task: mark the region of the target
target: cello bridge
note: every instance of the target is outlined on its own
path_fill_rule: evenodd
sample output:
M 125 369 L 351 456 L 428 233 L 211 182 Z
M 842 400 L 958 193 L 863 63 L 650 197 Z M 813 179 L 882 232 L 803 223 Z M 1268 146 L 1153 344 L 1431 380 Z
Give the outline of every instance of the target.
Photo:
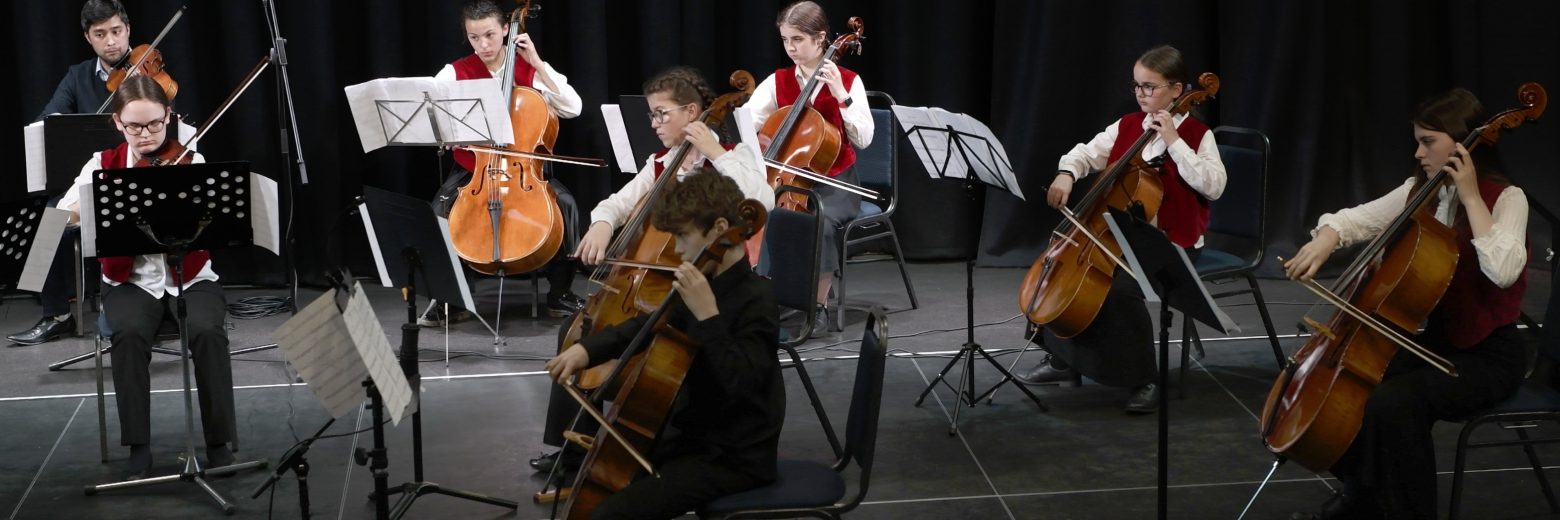
M 1330 328 L 1309 317 L 1304 317 L 1303 321 L 1306 326 L 1310 328 L 1316 333 L 1324 336 L 1333 341 L 1337 341 L 1337 336 Z

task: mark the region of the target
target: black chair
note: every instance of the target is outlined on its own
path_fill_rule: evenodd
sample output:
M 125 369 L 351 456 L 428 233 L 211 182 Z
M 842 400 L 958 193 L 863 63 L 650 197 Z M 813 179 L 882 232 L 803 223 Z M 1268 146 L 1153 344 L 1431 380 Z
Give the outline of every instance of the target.
M 881 261 L 887 258 L 850 259 L 851 247 L 887 238 L 893 246 L 893 259 L 897 262 L 910 302 L 911 310 L 919 307 L 914 288 L 906 268 L 903 253 L 891 220 L 897 208 L 898 144 L 896 120 L 889 108 L 872 108 L 875 129 L 872 141 L 868 147 L 857 152 L 856 171 L 859 182 L 864 187 L 878 192 L 884 199 L 878 201 L 862 200 L 859 215 L 840 228 L 840 270 L 837 291 L 838 301 L 836 322 L 842 327 L 845 322 L 846 294 L 846 265 Z M 880 100 L 879 106 L 896 104 L 892 97 L 882 92 L 870 91 L 867 98 Z
M 1531 354 L 1527 378 L 1515 394 L 1502 403 L 1458 420 L 1464 423 L 1459 435 L 1455 456 L 1449 517 L 1454 520 L 1459 517 L 1468 450 L 1504 446 L 1522 446 L 1552 513 L 1560 513 L 1560 503 L 1547 479 L 1543 465 L 1534 449 L 1534 445 L 1560 443 L 1560 434 L 1536 438 L 1529 434 L 1544 422 L 1560 424 L 1560 391 L 1534 377 L 1536 366 L 1550 366 L 1549 353 L 1560 348 L 1560 330 L 1551 327 L 1560 322 L 1560 308 L 1556 304 L 1557 290 L 1560 290 L 1560 278 L 1553 276 L 1560 263 L 1551 255 L 1547 258 L 1551 265 L 1550 301 L 1547 308 L 1544 327 L 1538 328 L 1524 315 L 1523 320 L 1537 339 L 1537 347 Z M 1486 424 L 1494 424 L 1515 434 L 1516 439 L 1503 441 L 1469 441 L 1473 431 Z M 1554 215 L 1535 202 L 1530 206 L 1550 223 L 1551 229 L 1560 239 L 1560 227 Z
M 837 457 L 843 450 L 796 348 L 809 339 L 816 324 L 816 290 L 819 273 L 819 252 L 823 233 L 822 202 L 812 191 L 792 186 L 781 186 L 776 193 L 794 192 L 804 196 L 808 202 L 807 213 L 777 208 L 770 212 L 765 229 L 765 249 L 769 255 L 768 270 L 777 304 L 781 307 L 798 311 L 803 315 L 803 324 L 799 331 L 782 339 L 779 345 L 792 360 L 782 368 L 794 368 L 818 417 L 825 436 Z
M 1199 276 L 1204 282 L 1221 283 L 1243 279 L 1248 283 L 1246 288 L 1210 294 L 1216 299 L 1247 294 L 1252 296 L 1268 336 L 1278 367 L 1283 368 L 1285 359 L 1255 273 L 1265 256 L 1265 222 L 1268 161 L 1270 146 L 1268 138 L 1257 130 L 1227 126 L 1221 126 L 1213 130 L 1227 174 L 1226 188 L 1219 199 L 1213 202 L 1204 246 L 1195 264 Z M 1200 358 L 1205 354 L 1195 325 L 1190 320 L 1183 320 L 1183 330 L 1180 377 L 1184 382 L 1190 359 L 1190 346 L 1196 349 Z M 1186 388 L 1183 383 L 1179 392 L 1184 397 Z
M 845 452 L 832 467 L 815 462 L 782 460 L 777 463 L 777 480 L 768 486 L 720 498 L 712 502 L 699 511 L 700 518 L 788 518 L 802 516 L 822 518 L 837 518 L 856 507 L 864 500 L 869 488 L 883 387 L 887 345 L 887 324 L 881 307 L 870 311 L 862 338 L 847 426 Z M 853 463 L 857 466 L 857 488 L 852 496 L 846 498 L 847 480 L 843 474 Z

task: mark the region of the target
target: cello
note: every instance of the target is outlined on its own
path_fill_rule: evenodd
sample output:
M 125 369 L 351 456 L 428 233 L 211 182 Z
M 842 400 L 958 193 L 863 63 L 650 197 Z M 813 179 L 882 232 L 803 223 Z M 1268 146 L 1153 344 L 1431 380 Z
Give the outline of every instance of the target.
M 651 269 L 611 262 L 604 262 L 593 271 L 589 281 L 602 287 L 589 297 L 584 308 L 567 325 L 559 346 L 560 353 L 581 338 L 600 331 L 605 328 L 647 313 L 663 302 L 671 291 L 672 277 L 660 275 Z M 655 180 L 654 185 L 637 204 L 622 230 L 607 249 L 607 258 L 627 260 L 633 262 L 674 267 L 681 264 L 682 260 L 675 250 L 674 235 L 650 226 L 650 203 L 671 183 L 676 182 L 676 172 L 694 147 L 686 140 L 671 152 L 671 168 Z M 755 88 L 754 76 L 744 70 L 736 70 L 729 77 L 730 86 L 738 90 L 717 97 L 699 116 L 699 120 L 713 128 L 719 125 L 734 108 L 746 102 Z M 580 372 L 576 385 L 584 389 L 598 389 L 613 369 L 612 361 Z
M 1300 283 L 1340 310 L 1325 326 L 1306 319 L 1317 331 L 1291 358 L 1272 385 L 1258 423 L 1265 447 L 1283 460 L 1293 460 L 1314 472 L 1329 470 L 1353 442 L 1362 425 L 1366 402 L 1399 348 L 1406 349 L 1449 375 L 1457 375 L 1455 365 L 1413 342 L 1409 337 L 1430 315 L 1449 286 L 1459 260 L 1456 231 L 1435 218 L 1435 199 L 1450 176 L 1444 169 L 1415 186 L 1402 212 L 1351 263 L 1330 289 L 1310 279 Z M 1517 95 L 1522 107 L 1501 112 L 1473 131 L 1461 142 L 1470 152 L 1479 146 L 1496 144 L 1502 132 L 1539 119 L 1547 105 L 1547 94 L 1538 83 L 1520 85 Z
M 670 309 L 682 300 L 675 294 L 670 294 L 650 315 L 646 323 L 622 354 L 608 379 L 609 383 L 616 381 L 612 409 L 604 414 L 597 408 L 608 392 L 597 391 L 588 401 L 572 383 L 562 385 L 600 424 L 606 434 L 592 440 L 568 498 L 562 518 L 573 519 L 588 518 L 601 501 L 632 483 L 642 470 L 654 476 L 655 472 L 646 454 L 651 453 L 663 431 L 698 347 L 690 338 L 667 323 Z M 739 247 L 765 223 L 767 214 L 759 202 L 748 198 L 739 205 L 739 220 L 705 249 L 693 263 L 708 277 L 729 249 Z M 658 274 L 670 278 L 677 268 L 657 266 Z
M 1088 328 L 1098 314 L 1108 294 L 1116 268 L 1125 266 L 1120 258 L 1121 248 L 1109 231 L 1105 217 L 1109 208 L 1126 210 L 1131 206 L 1142 207 L 1144 220 L 1152 221 L 1156 217 L 1165 193 L 1157 164 L 1141 158 L 1143 148 L 1157 136 L 1157 132 L 1144 132 L 1117 161 L 1109 165 L 1078 204 L 1076 210 L 1062 209 L 1064 220 L 1053 232 L 1054 237 L 1043 254 L 1031 265 L 1020 287 L 1019 308 L 1032 323 L 1048 327 L 1058 338 L 1071 338 Z M 1214 73 L 1203 73 L 1197 81 L 1201 89 L 1185 92 L 1168 110 L 1174 115 L 1184 114 L 1194 106 L 1214 97 L 1220 90 L 1220 80 Z
M 542 159 L 476 151 L 475 171 L 452 205 L 448 219 L 452 244 L 457 253 L 468 266 L 481 273 L 502 277 L 509 273 L 523 273 L 536 270 L 554 257 L 562 243 L 564 233 L 563 218 L 555 196 L 543 176 Z M 550 154 L 558 134 L 558 119 L 538 90 L 514 84 L 514 65 L 517 35 L 524 31 L 524 19 L 533 11 L 528 0 L 520 0 L 518 8 L 511 14 L 502 81 L 514 140 L 504 148 L 515 152 Z
M 848 21 L 849 31 L 841 35 L 827 48 L 817 68 L 802 87 L 795 104 L 777 109 L 759 130 L 759 134 L 770 139 L 769 144 L 763 154 L 770 184 L 777 189 L 781 185 L 789 185 L 810 190 L 823 174 L 829 172 L 837 159 L 842 146 L 850 146 L 843 139 L 843 133 L 826 120 L 812 105 L 813 94 L 819 83 L 817 76 L 823 62 L 845 53 L 861 54 L 864 25 L 861 17 L 851 17 Z M 807 212 L 807 197 L 795 192 L 785 192 L 776 197 L 775 207 L 800 212 Z M 830 185 L 841 184 L 851 185 L 836 180 Z

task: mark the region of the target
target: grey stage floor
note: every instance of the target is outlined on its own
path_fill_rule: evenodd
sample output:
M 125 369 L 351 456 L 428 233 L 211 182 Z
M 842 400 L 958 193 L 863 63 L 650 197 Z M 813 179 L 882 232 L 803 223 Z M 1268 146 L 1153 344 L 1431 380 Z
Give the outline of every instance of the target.
M 914 398 L 964 340 L 963 264 L 911 265 L 922 307 L 890 315 L 891 346 L 876 462 L 866 503 L 849 516 L 863 518 L 1151 518 L 1155 505 L 1155 418 L 1122 413 L 1126 391 L 1088 383 L 1080 388 L 1036 390 L 1052 409 L 1045 414 L 1011 387 L 1002 388 L 991 403 L 961 410 L 958 436 L 947 435 L 952 393 L 944 389 L 918 408 Z M 511 283 L 505 301 L 504 344 L 499 346 L 475 320 L 422 333 L 427 480 L 520 501 L 518 513 L 441 496 L 425 496 L 411 508 L 413 518 L 545 518 L 550 509 L 529 502 L 541 481 L 524 463 L 542 449 L 538 441 L 547 387 L 539 361 L 552 352 L 559 319 L 530 319 L 526 283 Z M 44 370 L 48 362 L 92 349 L 88 339 L 73 338 L 33 348 L 0 348 L 0 512 L 16 518 L 201 518 L 221 516 L 199 489 L 185 483 L 84 497 L 81 486 L 115 478 L 127 452 L 118 445 L 113 399 L 107 400 L 110 461 L 99 461 L 94 373 L 89 362 L 56 372 Z M 1196 362 L 1185 385 L 1189 397 L 1171 402 L 1170 515 L 1176 518 L 1236 518 L 1273 460 L 1259 443 L 1254 417 L 1278 368 L 1264 338 L 1207 342 L 1207 357 Z M 276 457 L 328 418 L 308 389 L 295 385 L 277 350 L 235 357 L 234 368 L 242 458 Z M 1487 450 L 1472 458 L 1465 508 L 1472 518 L 1540 518 L 1547 509 L 1531 471 L 1517 450 Z M 312 509 L 317 518 L 372 518 L 370 472 L 350 462 L 353 449 L 371 444 L 369 433 L 322 440 L 310 452 Z M 978 340 L 1009 364 L 1025 341 L 1015 301 L 1022 270 L 982 268 L 976 272 Z M 808 367 L 838 428 L 843 425 L 862 314 L 852 313 L 844 332 L 807 344 Z M 156 472 L 174 472 L 184 436 L 178 360 L 160 355 L 152 363 Z M 1326 497 L 1333 482 L 1287 465 L 1257 499 L 1249 518 L 1286 518 L 1291 511 L 1310 509 Z M 787 371 L 788 416 L 781 456 L 828 461 L 826 444 L 794 373 Z M 878 301 L 896 309 L 909 306 L 897 274 L 888 263 L 850 267 L 854 298 Z M 1281 334 L 1291 334 L 1310 300 L 1292 283 L 1267 279 L 1262 284 Z M 253 472 L 213 482 L 236 503 L 240 518 L 266 518 L 269 502 L 247 498 L 265 473 Z M 411 480 L 410 429 L 405 423 L 388 431 L 390 484 Z M 267 343 L 284 317 L 234 322 L 233 348 Z M 369 292 L 393 343 L 404 308 L 393 290 L 372 287 Z M 37 307 L 24 299 L 0 304 L 0 330 L 21 330 L 36 320 Z M 289 477 L 275 490 L 274 517 L 298 518 L 297 483 Z M 1527 310 L 1539 317 L 1548 298 L 1549 273 L 1534 271 Z M 1442 424 L 1435 428 L 1441 468 L 1449 470 L 1456 425 Z M 1253 307 L 1236 298 L 1226 310 L 1252 335 L 1261 328 Z M 479 306 L 490 319 L 497 302 L 495 283 L 479 283 Z M 352 412 L 329 429 L 334 434 L 367 427 L 369 418 Z M 997 381 L 994 369 L 980 362 L 974 375 L 982 388 Z M 1560 460 L 1560 448 L 1540 449 L 1551 465 Z M 1305 339 L 1285 337 L 1285 351 L 1294 351 Z M 1017 365 L 1028 367 L 1040 356 L 1031 350 Z M 1451 477 L 1443 472 L 1441 500 L 1446 501 Z M 231 291 L 231 298 L 276 291 Z

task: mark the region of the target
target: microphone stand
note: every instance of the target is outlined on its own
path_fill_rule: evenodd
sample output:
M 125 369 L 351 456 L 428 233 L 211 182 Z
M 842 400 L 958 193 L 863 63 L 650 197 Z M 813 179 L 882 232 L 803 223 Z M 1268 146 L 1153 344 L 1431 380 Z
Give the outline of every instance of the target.
M 282 199 L 287 203 L 287 219 L 285 225 L 282 255 L 288 279 L 291 313 L 297 315 L 299 282 L 296 272 L 296 260 L 293 253 L 295 245 L 292 218 L 296 206 L 292 172 L 294 162 L 292 151 L 296 147 L 296 164 L 301 184 L 308 185 L 309 181 L 293 99 L 286 50 L 286 39 L 281 36 L 279 23 L 273 0 L 261 0 L 271 41 L 271 61 L 277 68 L 277 110 L 280 144 L 281 166 L 285 170 Z

